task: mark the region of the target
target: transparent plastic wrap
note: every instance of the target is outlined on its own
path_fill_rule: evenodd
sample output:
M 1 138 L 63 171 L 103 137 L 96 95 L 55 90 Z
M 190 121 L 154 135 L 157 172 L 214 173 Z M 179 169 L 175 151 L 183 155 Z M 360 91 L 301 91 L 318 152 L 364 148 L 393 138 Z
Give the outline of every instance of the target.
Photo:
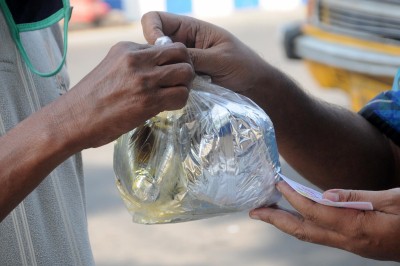
M 281 198 L 274 185 L 279 180 L 280 166 L 273 124 L 265 112 L 250 100 L 231 91 L 213 84 L 201 77 L 196 77 L 192 84 L 187 105 L 181 110 L 163 112 L 118 139 L 115 145 L 114 156 L 114 170 L 116 174 L 118 188 L 123 199 L 135 222 L 147 224 L 180 222 L 201 219 L 273 204 Z

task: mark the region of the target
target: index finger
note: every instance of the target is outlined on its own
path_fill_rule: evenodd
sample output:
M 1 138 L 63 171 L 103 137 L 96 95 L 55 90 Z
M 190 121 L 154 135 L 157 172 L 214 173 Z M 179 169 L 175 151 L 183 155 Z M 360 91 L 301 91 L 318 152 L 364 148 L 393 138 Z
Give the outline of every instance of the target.
M 356 216 L 360 211 L 352 209 L 341 209 L 333 207 L 323 205 L 315 202 L 303 196 L 297 192 L 286 183 L 282 181 L 277 184 L 277 187 L 290 204 L 306 219 L 322 227 L 330 229 L 348 225 L 342 223 L 342 217 L 345 213 L 346 216 Z
M 313 243 L 321 244 L 334 247 L 340 247 L 344 239 L 341 233 L 336 230 L 327 229 L 316 224 L 290 211 L 284 210 L 280 208 L 267 207 L 263 207 L 251 211 L 249 214 L 252 219 L 262 220 L 263 221 L 271 224 L 280 230 L 297 238 L 300 240 Z

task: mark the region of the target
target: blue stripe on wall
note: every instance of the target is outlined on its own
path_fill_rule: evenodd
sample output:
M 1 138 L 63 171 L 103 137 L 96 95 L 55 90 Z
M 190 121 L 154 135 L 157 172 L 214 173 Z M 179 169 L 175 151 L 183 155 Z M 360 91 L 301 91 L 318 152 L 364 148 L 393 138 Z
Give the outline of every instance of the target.
M 167 0 L 166 3 L 166 7 L 167 11 L 173 13 L 182 14 L 191 13 L 192 11 L 192 0 Z
M 257 0 L 235 0 L 234 2 L 235 8 L 239 9 L 244 8 L 249 8 L 258 7 L 259 3 L 259 1 Z
M 120 0 L 107 0 L 103 1 L 109 4 L 111 8 L 116 9 L 122 9 L 122 1 Z

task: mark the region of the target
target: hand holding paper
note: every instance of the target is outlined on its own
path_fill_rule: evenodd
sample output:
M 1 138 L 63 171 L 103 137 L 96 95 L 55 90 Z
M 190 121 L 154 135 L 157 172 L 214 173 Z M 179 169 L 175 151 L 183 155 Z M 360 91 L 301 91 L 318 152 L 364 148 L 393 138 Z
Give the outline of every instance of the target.
M 348 201 L 340 202 L 338 197 L 335 199 L 331 198 L 329 199 L 325 197 L 325 193 L 323 194 L 315 190 L 308 187 L 302 185 L 288 178 L 281 174 L 280 173 L 281 178 L 290 186 L 296 191 L 300 194 L 318 203 L 328 206 L 346 208 L 350 208 L 362 210 L 373 210 L 372 202 L 352 201 Z M 333 193 L 340 190 L 331 190 L 327 191 L 331 197 L 336 197 L 332 195 Z
M 400 188 L 381 191 L 337 190 L 331 190 L 323 194 L 331 199 L 335 198 L 342 203 L 349 202 L 371 202 L 374 208 L 373 212 L 348 208 L 334 208 L 330 206 L 325 206 L 309 199 L 300 194 L 285 182 L 278 182 L 277 187 L 298 213 L 287 211 L 277 207 L 261 208 L 250 211 L 250 217 L 269 223 L 281 230 L 303 241 L 339 248 L 368 258 L 400 261 L 400 254 L 398 250 L 400 243 L 400 194 Z M 310 197 L 319 197 L 318 193 Z

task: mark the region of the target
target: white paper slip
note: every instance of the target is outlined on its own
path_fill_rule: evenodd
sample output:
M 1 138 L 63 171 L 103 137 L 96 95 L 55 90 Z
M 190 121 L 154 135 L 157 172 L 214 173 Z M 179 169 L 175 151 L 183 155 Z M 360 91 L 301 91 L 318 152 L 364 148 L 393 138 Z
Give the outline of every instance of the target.
M 331 201 L 327 199 L 323 199 L 323 194 L 313 189 L 300 184 L 292 180 L 281 174 L 279 174 L 284 181 L 291 187 L 300 194 L 318 203 L 329 206 L 345 208 L 349 208 L 363 210 L 373 210 L 373 206 L 371 202 L 337 202 Z

